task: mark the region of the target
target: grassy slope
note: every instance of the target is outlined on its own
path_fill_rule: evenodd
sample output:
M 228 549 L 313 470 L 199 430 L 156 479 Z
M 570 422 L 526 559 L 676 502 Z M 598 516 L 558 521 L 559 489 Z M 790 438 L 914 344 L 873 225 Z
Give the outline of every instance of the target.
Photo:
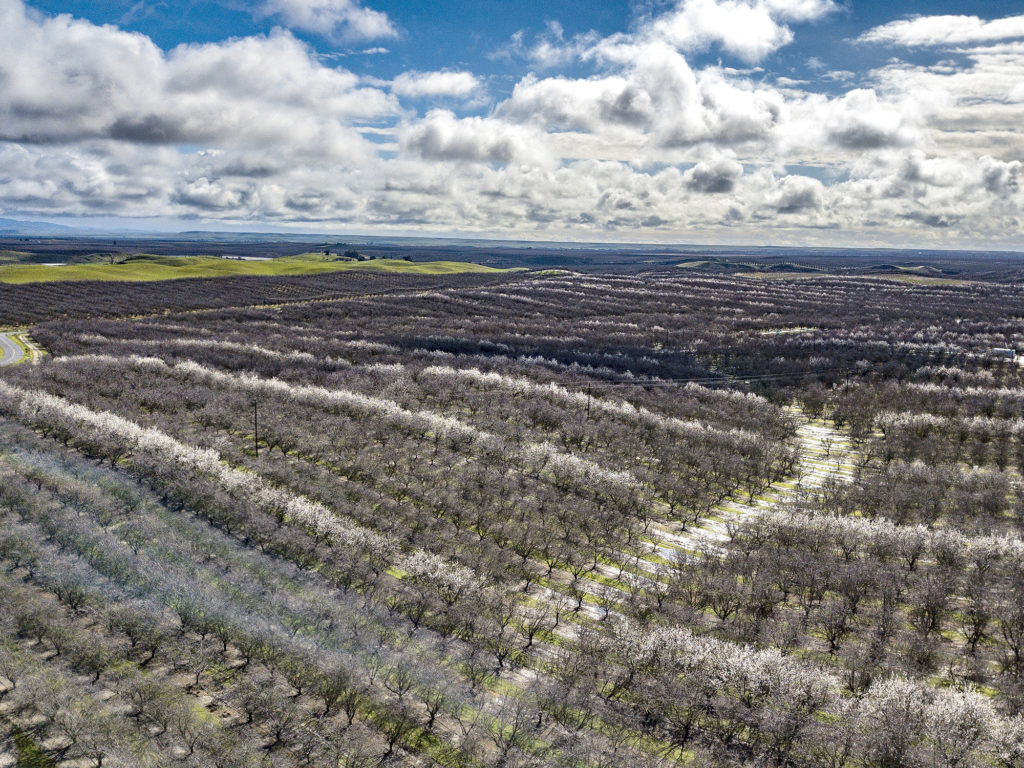
M 27 252 L 0 249 L 0 263 L 17 263 L 32 255 Z
M 12 265 L 0 267 L 0 283 L 21 283 L 84 280 L 147 281 L 185 278 L 242 275 L 304 275 L 347 270 L 358 270 L 428 274 L 450 274 L 466 272 L 497 272 L 501 270 L 472 263 L 443 261 L 412 263 L 406 261 L 385 259 L 362 262 L 340 261 L 316 261 L 305 255 L 296 258 L 288 257 L 265 261 L 249 261 L 231 260 L 214 257 L 149 257 L 135 258 L 119 264 L 72 264 L 58 267 L 35 265 Z

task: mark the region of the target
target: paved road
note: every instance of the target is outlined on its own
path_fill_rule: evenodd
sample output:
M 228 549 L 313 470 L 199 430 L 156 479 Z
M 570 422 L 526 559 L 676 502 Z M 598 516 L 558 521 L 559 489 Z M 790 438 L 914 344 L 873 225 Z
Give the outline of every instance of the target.
M 21 361 L 24 357 L 24 351 L 21 346 L 14 342 L 8 335 L 0 333 L 0 366 L 12 365 Z

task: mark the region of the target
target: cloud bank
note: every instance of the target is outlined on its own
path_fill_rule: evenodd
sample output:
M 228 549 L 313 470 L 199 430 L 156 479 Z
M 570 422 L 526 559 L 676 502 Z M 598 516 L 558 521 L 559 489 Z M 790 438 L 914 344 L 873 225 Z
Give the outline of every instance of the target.
M 0 1 L 0 209 L 5 215 L 168 217 L 205 221 L 277 223 L 320 229 L 478 233 L 514 237 L 847 244 L 907 244 L 1024 246 L 1024 192 L 1020 186 L 1024 156 L 1024 42 L 1013 39 L 1020 17 L 967 25 L 944 17 L 915 18 L 868 30 L 858 44 L 957 45 L 961 63 L 911 64 L 896 59 L 862 75 L 845 90 L 720 64 L 696 66 L 693 51 L 714 50 L 740 64 L 755 62 L 786 46 L 803 27 L 837 10 L 825 0 L 685 0 L 619 34 L 567 37 L 551 25 L 538 44 L 519 46 L 535 70 L 521 75 L 504 97 L 481 109 L 488 90 L 484 76 L 468 70 L 406 71 L 389 80 L 371 79 L 328 64 L 290 31 L 163 50 L 143 35 L 74 18 L 39 14 L 17 0 Z M 293 28 L 327 36 L 386 37 L 396 34 L 391 19 L 354 2 L 278 0 L 264 9 Z

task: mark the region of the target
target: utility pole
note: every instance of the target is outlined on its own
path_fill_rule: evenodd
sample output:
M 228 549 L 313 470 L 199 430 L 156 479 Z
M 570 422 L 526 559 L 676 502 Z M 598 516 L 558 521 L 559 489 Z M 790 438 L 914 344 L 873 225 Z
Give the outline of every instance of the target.
M 253 400 L 254 438 L 254 448 L 256 459 L 259 455 L 258 440 L 258 401 Z

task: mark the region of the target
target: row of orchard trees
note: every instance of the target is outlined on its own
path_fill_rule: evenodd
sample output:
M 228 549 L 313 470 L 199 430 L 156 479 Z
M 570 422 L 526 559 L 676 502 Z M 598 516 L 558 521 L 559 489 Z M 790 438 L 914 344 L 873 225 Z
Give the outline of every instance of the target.
M 173 281 L 157 281 L 126 284 L 113 281 L 72 281 L 8 284 L 0 297 L 0 325 L 24 325 L 56 320 L 63 322 L 88 317 L 121 317 L 173 311 L 206 310 L 218 307 L 252 306 L 300 301 L 322 301 L 359 295 L 422 290 L 443 286 L 469 286 L 504 281 L 517 276 L 473 274 L 438 276 L 434 275 L 348 271 L 310 276 L 191 278 Z
M 874 679 L 894 672 L 924 678 L 938 674 L 953 681 L 974 681 L 999 691 L 998 703 L 1012 713 L 1020 709 L 1024 687 L 1024 605 L 1020 604 L 1022 540 L 1005 536 L 966 536 L 956 531 L 895 524 L 882 520 L 783 510 L 734 528 L 721 556 L 701 562 L 682 560 L 669 572 L 668 596 L 686 609 L 679 618 L 693 626 L 707 625 L 731 636 L 755 640 L 769 636 L 776 645 L 789 649 L 812 648 L 829 654 L 851 694 L 863 690 Z
M 722 429 L 672 418 L 655 419 L 653 413 L 594 396 L 594 409 L 613 410 L 618 417 L 589 421 L 569 410 L 559 413 L 559 424 L 582 422 L 586 451 L 548 441 L 545 433 L 526 428 L 518 434 L 501 433 L 482 409 L 476 416 L 432 411 L 418 398 L 401 401 L 373 394 L 377 371 L 349 370 L 357 387 L 342 389 L 298 384 L 284 379 L 232 374 L 194 363 L 167 364 L 158 359 L 91 355 L 57 361 L 37 382 L 48 388 L 80 393 L 93 407 L 123 410 L 186 437 L 221 445 L 225 435 L 236 453 L 247 444 L 239 436 L 250 428 L 250 398 L 261 399 L 260 440 L 302 462 L 263 460 L 258 470 L 310 497 L 336 504 L 349 497 L 345 512 L 379 531 L 392 520 L 372 513 L 372 506 L 387 504 L 397 515 L 414 516 L 429 508 L 435 518 L 427 525 L 454 525 L 461 534 L 478 536 L 521 559 L 515 571 L 524 578 L 540 576 L 531 563 L 542 562 L 549 576 L 554 568 L 569 570 L 575 580 L 604 560 L 617 559 L 642 547 L 640 539 L 654 514 L 666 514 L 670 519 L 693 520 L 709 513 L 716 503 L 732 492 L 754 493 L 787 472 L 793 461 L 792 424 L 755 397 L 716 397 L 706 411 L 719 404 L 749 412 L 756 406 L 769 413 L 773 439 L 752 429 Z M 123 453 L 122 438 L 94 438 L 90 451 L 115 462 Z M 134 392 L 124 393 L 124 366 L 130 367 Z M 493 408 L 504 407 L 500 391 L 488 399 Z M 59 429 L 60 419 L 54 416 L 43 429 Z M 200 434 L 186 430 L 192 421 L 204 428 Z M 70 436 L 79 428 L 73 422 L 63 431 Z M 444 534 L 436 544 L 451 549 Z
M 31 455 L 5 468 L 0 560 L 15 574 L 23 574 L 37 589 L 18 589 L 6 635 L 15 656 L 70 664 L 70 672 L 91 676 L 84 693 L 94 695 L 96 685 L 113 689 L 133 706 L 127 723 L 144 731 L 166 723 L 167 707 L 180 700 L 194 712 L 194 696 L 211 691 L 234 715 L 225 734 L 200 717 L 203 739 L 183 747 L 175 730 L 160 730 L 146 749 L 157 755 L 170 750 L 200 765 L 210 765 L 234 729 L 250 730 L 255 749 L 238 751 L 235 764 L 217 757 L 216 765 L 293 764 L 304 754 L 316 764 L 377 765 L 383 758 L 414 762 L 416 753 L 448 755 L 450 759 L 482 759 L 497 743 L 514 753 L 518 742 L 508 743 L 503 724 L 515 707 L 481 686 L 496 658 L 483 649 L 417 627 L 400 613 L 405 605 L 369 588 L 341 600 L 330 578 L 260 552 L 152 500 L 114 474 L 73 467 L 73 473 L 45 457 Z M 456 568 L 439 569 L 438 561 L 421 554 L 407 558 L 411 581 L 455 605 L 463 585 Z M 32 685 L 21 683 L 33 668 L 15 665 L 9 674 L 11 699 L 48 749 L 75 751 L 55 734 L 61 724 L 33 720 L 37 713 L 17 689 L 31 695 Z M 124 730 L 117 699 L 103 717 Z M 583 734 L 576 740 L 582 750 L 602 751 Z M 541 740 L 549 729 L 542 722 L 528 732 Z M 105 755 L 118 759 L 117 741 L 107 741 Z M 527 734 L 522 714 L 518 741 Z M 482 621 L 478 599 L 475 621 Z
M 907 378 L 916 386 L 939 378 L 1006 394 L 1016 388 L 1013 372 L 984 365 L 978 345 L 1011 343 L 999 319 L 1019 294 L 997 286 L 941 294 L 946 304 L 921 300 L 936 291 L 842 282 L 773 285 L 722 278 L 536 277 L 519 284 L 452 287 L 411 296 L 107 322 L 68 323 L 39 330 L 58 357 L 51 365 L 5 373 L 0 428 L 26 445 L 2 487 L 3 552 L 20 618 L 3 630 L 14 655 L 60 672 L 88 696 L 95 680 L 118 696 L 102 716 L 125 720 L 112 743 L 217 765 L 224 736 L 214 727 L 190 750 L 157 704 L 127 707 L 144 693 L 117 677 L 125 660 L 165 682 L 160 702 L 214 693 L 230 712 L 231 730 L 257 746 L 245 759 L 314 765 L 356 760 L 486 765 L 659 765 L 693 754 L 719 766 L 737 762 L 848 766 L 1020 764 L 1013 642 L 1013 531 L 1020 497 L 1010 461 L 973 470 L 884 441 L 878 413 L 905 408 L 875 385 L 880 377 Z M 802 386 L 807 404 L 851 424 L 862 449 L 860 473 L 849 487 L 829 483 L 807 508 L 729 529 L 731 540 L 665 566 L 647 540 L 662 529 L 698 521 L 730 494 L 754 495 L 795 469 L 794 422 L 767 399 L 713 387 L 738 374 L 780 401 Z M 973 394 L 942 419 L 1005 418 Z M 149 490 L 94 493 L 98 478 L 124 489 L 130 475 Z M 260 452 L 252 453 L 251 401 L 260 401 Z M 56 750 L 69 744 L 47 724 L 36 741 Z M 43 601 L 62 606 L 37 627 L 29 619 Z M 958 459 L 983 464 L 972 435 Z M 106 648 L 112 661 L 78 659 L 91 646 Z M 845 378 L 853 381 L 837 393 L 809 385 Z M 125 618 L 139 606 L 155 634 Z M 970 690 L 972 680 L 998 692 L 988 699 Z M 89 481 L 73 483 L 57 456 Z M 650 377 L 703 379 L 665 386 Z M 21 723 L 49 718 L 26 707 Z M 13 421 L 47 437 L 35 443 Z M 94 642 L 67 642 L 90 628 Z
M 16 505 L 23 522 L 6 528 L 2 559 L 16 569 L 26 569 L 44 593 L 3 581 L 11 609 L 7 633 L 54 647 L 72 678 L 54 693 L 61 709 L 34 695 L 39 658 L 10 645 L 2 658 L 10 699 L 19 712 L 41 714 L 63 754 L 109 758 L 115 764 L 154 755 L 171 743 L 181 755 L 228 765 L 226 751 L 240 764 L 259 759 L 197 715 L 179 689 L 112 663 L 120 654 L 134 655 L 143 669 L 167 657 L 196 685 L 207 684 L 214 659 L 231 647 L 247 675 L 222 693 L 248 722 L 259 723 L 265 747 L 287 741 L 290 750 L 324 759 L 326 733 L 293 696 L 319 702 L 324 718 L 335 710 L 347 739 L 333 743 L 347 755 L 393 754 L 393 744 L 447 709 L 457 691 L 431 689 L 397 669 L 370 669 L 374 676 L 360 687 L 358 667 L 323 667 L 323 661 L 301 653 L 301 643 L 278 645 L 273 628 L 266 625 L 256 643 L 246 639 L 240 617 L 232 619 L 224 606 L 179 582 L 171 604 L 179 620 L 167 624 L 158 599 L 122 603 L 109 580 L 84 571 L 74 551 L 92 552 L 93 563 L 100 566 L 100 551 L 141 578 L 160 580 L 165 569 L 75 528 L 71 511 L 43 510 L 38 497 L 28 494 Z M 841 694 L 836 681 L 825 671 L 775 651 L 758 650 L 678 629 L 627 621 L 612 621 L 583 635 L 577 647 L 565 647 L 551 682 L 538 692 L 544 711 L 562 727 L 584 727 L 596 717 L 624 728 L 643 726 L 678 751 L 703 745 L 729 752 L 737 749 L 798 764 L 964 765 L 985 753 L 1010 765 L 1019 765 L 1020 723 L 1001 719 L 987 699 L 966 689 L 940 691 L 899 677 L 879 679 L 854 697 Z M 102 709 L 68 723 L 88 696 L 73 674 L 85 674 L 112 687 L 132 709 L 127 722 Z M 519 736 L 490 734 L 502 749 L 538 735 L 524 724 L 526 710 L 505 710 Z M 60 486 L 52 472 L 36 472 L 34 483 L 48 484 L 69 500 L 82 488 Z M 250 686 L 271 669 L 281 680 L 265 694 Z M 372 691 L 389 690 L 397 702 L 382 715 Z M 80 617 L 103 615 L 104 630 L 88 630 Z M 42 594 L 53 593 L 65 607 L 47 606 Z M 286 679 L 291 699 L 275 693 Z M 30 531 L 32 524 L 41 526 L 45 539 Z M 148 584 L 147 593 L 157 597 L 161 588 Z M 284 593 L 267 598 L 287 601 Z
M 758 650 L 695 635 L 684 629 L 621 625 L 602 641 L 619 666 L 607 692 L 611 697 L 634 698 L 653 720 L 660 722 L 680 751 L 693 741 L 699 728 L 711 731 L 723 742 L 745 741 L 748 748 L 784 764 L 791 762 L 830 765 L 908 766 L 913 765 L 957 766 L 976 764 L 983 752 L 1007 765 L 1020 764 L 1024 719 L 1003 720 L 985 697 L 967 688 L 940 690 L 896 675 L 877 680 L 855 698 L 836 694 L 835 681 L 821 671 L 775 650 Z
M 228 310 L 202 316 L 207 338 L 245 342 L 266 329 L 281 333 L 282 351 L 304 350 L 323 360 L 345 356 L 340 343 L 357 339 L 393 349 L 395 358 L 424 352 L 458 359 L 460 369 L 479 362 L 500 365 L 510 360 L 561 373 L 586 373 L 615 378 L 693 378 L 728 383 L 730 376 L 749 377 L 751 389 L 785 397 L 817 381 L 827 385 L 868 376 L 889 380 L 920 379 L 919 370 L 967 369 L 985 372 L 996 387 L 1017 380 L 1012 366 L 1001 365 L 987 356 L 992 347 L 1014 347 L 1020 330 L 1010 321 L 1024 299 L 1019 287 L 993 284 L 958 287 L 922 286 L 857 280 L 755 281 L 728 277 L 663 275 L 652 276 L 528 276 L 490 279 L 491 284 L 454 283 L 434 291 L 267 309 Z M 88 346 L 78 339 L 83 330 L 112 339 L 125 338 L 123 323 L 53 324 L 39 329 L 40 339 L 64 354 Z M 141 341 L 174 337 L 158 329 L 169 322 L 164 318 L 133 324 L 128 336 Z M 183 322 L 180 334 L 192 335 L 196 325 Z
M 596 723 L 617 723 L 624 733 L 644 731 L 676 749 L 698 746 L 733 754 L 759 755 L 814 765 L 824 755 L 877 765 L 899 764 L 875 739 L 875 721 L 899 721 L 892 727 L 907 731 L 898 759 L 929 759 L 956 766 L 975 753 L 1002 754 L 1013 746 L 1001 742 L 1017 725 L 1001 720 L 983 699 L 967 691 L 946 697 L 899 678 L 881 678 L 856 694 L 854 706 L 828 673 L 773 651 L 760 650 L 653 624 L 623 624 L 611 617 L 574 643 L 563 646 L 563 657 L 531 705 L 540 728 L 548 716 L 561 732 L 591 732 Z M 119 462 L 146 480 L 165 498 L 216 521 L 219 514 L 237 516 L 226 528 L 247 542 L 307 564 L 332 565 L 331 572 L 347 579 L 362 566 L 362 582 L 341 584 L 382 597 L 381 603 L 405 615 L 414 628 L 425 619 L 440 634 L 487 645 L 495 636 L 510 638 L 525 650 L 526 616 L 513 609 L 502 626 L 498 608 L 479 610 L 494 598 L 496 585 L 423 550 L 409 550 L 399 541 L 351 523 L 323 504 L 273 487 L 254 474 L 228 466 L 211 450 L 192 448 L 156 429 L 141 427 L 118 415 L 96 412 L 54 396 L 3 385 L 5 412 L 91 454 L 102 440 L 123 441 Z M 222 599 L 188 587 L 184 579 L 170 592 L 165 604 L 177 614 L 177 625 L 189 638 L 218 637 L 223 653 L 230 648 L 278 671 L 299 696 L 316 687 L 320 667 L 294 642 L 281 646 L 276 622 L 265 625 L 257 638 L 248 637 L 239 619 L 217 606 Z M 66 515 L 59 526 L 55 515 L 36 517 L 25 495 L 9 505 L 59 546 L 71 548 L 123 585 L 137 578 L 147 593 L 169 589 L 145 580 L 160 572 L 99 533 L 83 535 Z M 363 706 L 371 707 L 383 754 L 410 733 L 387 745 L 390 723 L 406 721 L 367 694 Z M 307 555 L 281 547 L 282 532 L 296 527 L 308 536 Z M 908 694 L 931 701 L 922 717 L 897 720 Z M 940 718 L 951 711 L 951 719 L 968 712 L 977 725 L 955 736 Z M 411 692 L 418 684 L 385 672 L 380 685 Z M 31 561 L 33 555 L 15 547 L 7 550 L 19 568 Z M 845 724 L 842 729 L 820 727 L 821 713 L 831 713 Z M 409 718 L 410 728 L 418 728 L 430 702 L 409 705 L 421 718 Z M 499 668 L 511 656 L 492 643 L 489 649 Z M 53 584 L 74 611 L 75 590 Z M 346 681 L 360 673 L 358 664 L 347 668 Z M 254 518 L 269 521 L 266 531 L 252 525 Z M 528 741 L 525 734 L 512 746 L 521 751 Z M 398 568 L 405 577 L 395 581 L 388 568 Z M 296 738 L 295 723 L 280 733 Z M 79 586 L 98 581 L 83 574 Z M 521 714 L 510 713 L 514 722 L 524 722 Z M 376 691 L 376 677 L 365 684 Z M 53 644 L 51 633 L 38 636 Z

